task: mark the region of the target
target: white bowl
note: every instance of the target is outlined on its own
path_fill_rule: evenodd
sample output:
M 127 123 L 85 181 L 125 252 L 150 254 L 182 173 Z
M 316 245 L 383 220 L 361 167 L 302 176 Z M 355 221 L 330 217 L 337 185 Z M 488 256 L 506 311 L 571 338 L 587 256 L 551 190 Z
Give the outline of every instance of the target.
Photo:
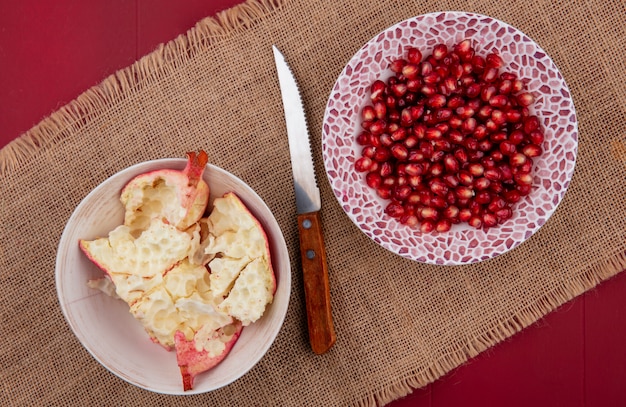
M 124 185 L 135 176 L 146 172 L 164 168 L 183 169 L 187 160 L 180 159 L 161 159 L 138 164 L 117 173 L 99 185 L 85 197 L 72 214 L 62 234 L 58 249 L 56 265 L 56 283 L 59 302 L 68 323 L 79 340 L 92 356 L 111 372 L 132 384 L 154 392 L 179 395 L 204 393 L 227 385 L 247 373 L 267 352 L 281 328 L 289 303 L 291 284 L 290 261 L 285 241 L 280 228 L 270 210 L 259 196 L 241 180 L 224 170 L 209 164 L 204 173 L 204 179 L 210 186 L 210 201 L 230 191 L 234 191 L 261 223 L 269 239 L 272 263 L 276 275 L 277 287 L 273 303 L 269 305 L 261 319 L 243 329 L 242 334 L 229 354 L 218 366 L 195 377 L 193 390 L 184 392 L 175 352 L 168 352 L 159 345 L 152 343 L 140 324 L 132 317 L 125 302 L 115 299 L 87 286 L 87 280 L 101 277 L 104 273 L 79 250 L 78 239 L 91 239 L 104 236 L 123 221 L 123 208 L 119 200 L 119 195 Z
M 578 140 L 577 118 L 569 89 L 563 77 L 549 55 L 526 35 L 508 24 L 488 16 L 472 13 L 450 11 L 425 14 L 405 20 L 379 33 L 362 47 L 350 60 L 335 83 L 327 102 L 322 129 L 322 145 L 325 168 L 334 194 L 345 212 L 360 230 L 385 249 L 409 259 L 426 263 L 446 265 L 468 264 L 493 258 L 514 248 L 534 234 L 551 216 L 564 196 L 574 171 Z M 505 62 L 504 70 L 516 73 L 518 77 L 527 80 L 527 90 L 534 94 L 536 100 L 531 110 L 542 122 L 545 138 L 543 155 L 534 161 L 534 190 L 513 206 L 514 216 L 502 224 L 485 230 L 477 230 L 467 225 L 455 224 L 449 232 L 437 233 L 425 233 L 400 223 L 385 214 L 384 209 L 388 202 L 381 199 L 365 182 L 365 174 L 356 172 L 353 166 L 362 149 L 354 140 L 361 128 L 361 109 L 368 102 L 371 83 L 378 79 L 388 79 L 392 74 L 388 64 L 394 59 L 403 56 L 409 46 L 419 48 L 425 56 L 430 54 L 435 44 L 444 43 L 449 47 L 465 39 L 471 39 L 478 53 L 484 55 L 490 52 L 498 52 Z

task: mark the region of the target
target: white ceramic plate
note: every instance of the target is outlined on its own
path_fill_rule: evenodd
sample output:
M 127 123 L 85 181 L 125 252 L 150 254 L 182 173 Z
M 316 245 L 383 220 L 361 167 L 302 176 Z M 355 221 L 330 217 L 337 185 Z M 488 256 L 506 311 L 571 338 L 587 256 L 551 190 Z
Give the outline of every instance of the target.
M 386 249 L 409 259 L 421 262 L 446 265 L 467 264 L 492 258 L 508 251 L 525 241 L 548 220 L 564 196 L 574 171 L 578 137 L 577 120 L 569 89 L 554 62 L 533 40 L 512 26 L 488 16 L 463 12 L 438 12 L 419 16 L 405 20 L 385 30 L 366 43 L 351 59 L 341 73 L 330 94 L 323 121 L 322 140 L 324 164 L 333 192 L 349 218 L 369 237 Z M 449 232 L 423 234 L 418 230 L 401 224 L 383 213 L 386 203 L 365 183 L 364 174 L 354 171 L 354 162 L 360 155 L 361 147 L 354 141 L 361 128 L 361 108 L 368 102 L 370 85 L 377 79 L 390 77 L 389 62 L 404 55 L 407 47 L 412 46 L 421 49 L 424 56 L 430 54 L 434 45 L 444 43 L 450 47 L 467 38 L 471 39 L 478 54 L 485 55 L 496 50 L 505 61 L 504 70 L 515 73 L 521 78 L 528 80 L 527 88 L 537 99 L 530 112 L 540 117 L 545 131 L 544 153 L 539 159 L 535 159 L 533 191 L 514 206 L 514 216 L 503 224 L 484 230 L 478 230 L 465 225 L 454 225 Z
M 160 393 L 181 395 L 204 393 L 227 385 L 248 372 L 263 356 L 271 346 L 283 323 L 289 303 L 291 284 L 291 273 L 288 252 L 281 230 L 270 210 L 256 193 L 237 177 L 215 166 L 208 165 L 203 177 L 210 187 L 210 201 L 229 191 L 234 191 L 262 224 L 269 238 L 273 266 L 277 282 L 277 288 L 274 300 L 261 319 L 243 329 L 241 336 L 227 357 L 213 369 L 195 377 L 193 390 L 184 392 L 181 378 L 174 351 L 168 352 L 159 345 L 152 343 L 138 321 L 133 318 L 124 302 L 110 297 L 86 285 L 88 280 L 101 277 L 104 273 L 87 259 L 78 246 L 79 239 L 90 239 L 105 236 L 114 228 L 123 223 L 123 208 L 119 200 L 119 195 L 124 185 L 135 176 L 150 171 L 165 168 L 184 169 L 186 159 L 162 159 L 137 164 L 114 175 L 95 188 L 77 207 L 71 216 L 60 239 L 56 264 L 56 283 L 59 302 L 68 323 L 79 340 L 92 356 L 115 375 L 141 388 Z

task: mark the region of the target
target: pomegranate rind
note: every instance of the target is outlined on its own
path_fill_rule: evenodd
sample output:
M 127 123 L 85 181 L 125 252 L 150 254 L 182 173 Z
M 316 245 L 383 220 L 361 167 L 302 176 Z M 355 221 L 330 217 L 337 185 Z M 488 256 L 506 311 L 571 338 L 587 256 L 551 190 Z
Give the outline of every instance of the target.
M 192 390 L 195 377 L 199 374 L 211 369 L 220 363 L 229 353 L 239 338 L 243 328 L 241 322 L 237 321 L 230 325 L 233 332 L 225 343 L 222 352 L 217 355 L 212 355 L 199 347 L 195 340 L 188 340 L 182 332 L 177 332 L 174 336 L 177 361 L 181 374 L 183 385 L 185 391 Z
M 136 238 L 129 226 L 121 225 L 109 233 L 108 237 L 99 238 L 94 240 L 79 240 L 79 246 L 88 258 L 109 276 L 116 288 L 116 294 L 128 304 L 132 304 L 136 301 L 145 293 L 161 283 L 164 274 L 187 256 L 191 245 L 191 235 L 155 218 L 146 230 Z M 162 242 L 162 245 L 153 245 L 154 241 Z
M 236 194 L 228 191 L 223 197 L 214 200 L 213 209 L 208 218 L 209 230 L 209 242 L 204 253 L 216 257 L 207 264 L 211 270 L 211 280 L 212 290 L 215 297 L 224 297 L 224 301 L 218 305 L 218 309 L 238 319 L 246 326 L 258 320 L 263 314 L 267 305 L 272 303 L 276 287 L 276 281 L 272 265 L 268 238 L 261 224 Z
M 208 185 L 202 178 L 207 162 L 207 155 L 203 150 L 198 153 L 188 153 L 188 160 L 185 168 L 181 171 L 170 169 L 165 169 L 148 172 L 137 176 L 127 183 L 121 192 L 120 199 L 125 208 L 124 224 L 134 229 L 143 230 L 153 218 L 162 218 L 182 230 L 186 229 L 194 224 L 202 217 L 208 203 L 210 189 Z

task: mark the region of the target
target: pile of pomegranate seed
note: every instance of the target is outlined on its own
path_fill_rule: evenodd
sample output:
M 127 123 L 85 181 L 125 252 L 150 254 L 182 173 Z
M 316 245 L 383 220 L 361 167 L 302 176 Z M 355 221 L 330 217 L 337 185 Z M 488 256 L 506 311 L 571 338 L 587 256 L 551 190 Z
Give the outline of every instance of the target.
M 539 119 L 528 110 L 535 98 L 526 90 L 523 79 L 503 70 L 504 62 L 497 53 L 490 53 L 483 57 L 476 53 L 470 40 L 464 40 L 450 49 L 444 44 L 435 45 L 430 56 L 424 57 L 418 48 L 408 48 L 405 58 L 393 60 L 389 68 L 395 73 L 387 81 L 377 80 L 371 85 L 371 102 L 362 109 L 362 131 L 355 140 L 363 147 L 361 155 L 355 162 L 355 170 L 366 173 L 366 182 L 381 198 L 389 200 L 384 212 L 404 224 L 419 228 L 423 232 L 447 232 L 455 223 L 467 223 L 476 229 L 493 227 L 512 217 L 514 204 L 531 191 L 533 159 L 541 155 L 544 136 Z

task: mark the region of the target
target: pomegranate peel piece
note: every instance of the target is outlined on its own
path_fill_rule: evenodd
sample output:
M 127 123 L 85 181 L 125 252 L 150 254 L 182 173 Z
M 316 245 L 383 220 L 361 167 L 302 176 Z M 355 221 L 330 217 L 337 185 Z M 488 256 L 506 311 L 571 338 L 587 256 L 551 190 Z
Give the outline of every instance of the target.
M 194 380 L 197 375 L 211 369 L 221 362 L 228 354 L 233 347 L 240 336 L 243 328 L 241 322 L 235 321 L 234 323 L 217 329 L 211 335 L 201 338 L 201 334 L 196 334 L 193 340 L 188 340 L 183 332 L 177 331 L 174 336 L 177 361 L 182 376 L 183 386 L 185 391 L 193 389 Z M 219 349 L 219 353 L 214 351 Z
M 191 243 L 191 237 L 189 233 L 178 229 L 155 218 L 143 233 L 136 237 L 128 226 L 120 225 L 109 233 L 108 237 L 99 238 L 94 240 L 79 240 L 79 246 L 86 256 L 109 276 L 116 288 L 116 294 L 127 303 L 132 304 L 153 287 L 161 283 L 163 274 L 187 256 Z M 153 245 L 154 241 L 163 242 L 159 245 Z
M 272 303 L 276 287 L 276 282 L 271 263 L 271 258 L 267 236 L 260 223 L 236 195 L 231 192 L 214 200 L 213 209 L 208 218 L 209 230 L 209 242 L 204 253 L 216 256 L 208 265 L 211 270 L 211 288 L 214 298 L 225 298 L 217 307 L 217 309 L 238 319 L 246 326 L 260 318 L 264 312 L 267 305 Z
M 136 176 L 126 184 L 121 193 L 120 200 L 125 208 L 124 224 L 136 230 L 142 230 L 146 228 L 152 218 L 160 218 L 182 230 L 186 229 L 198 221 L 203 215 L 207 205 L 210 191 L 208 185 L 202 178 L 208 159 L 204 150 L 197 153 L 188 153 L 188 160 L 186 166 L 182 171 L 171 169 L 165 169 L 153 171 Z

